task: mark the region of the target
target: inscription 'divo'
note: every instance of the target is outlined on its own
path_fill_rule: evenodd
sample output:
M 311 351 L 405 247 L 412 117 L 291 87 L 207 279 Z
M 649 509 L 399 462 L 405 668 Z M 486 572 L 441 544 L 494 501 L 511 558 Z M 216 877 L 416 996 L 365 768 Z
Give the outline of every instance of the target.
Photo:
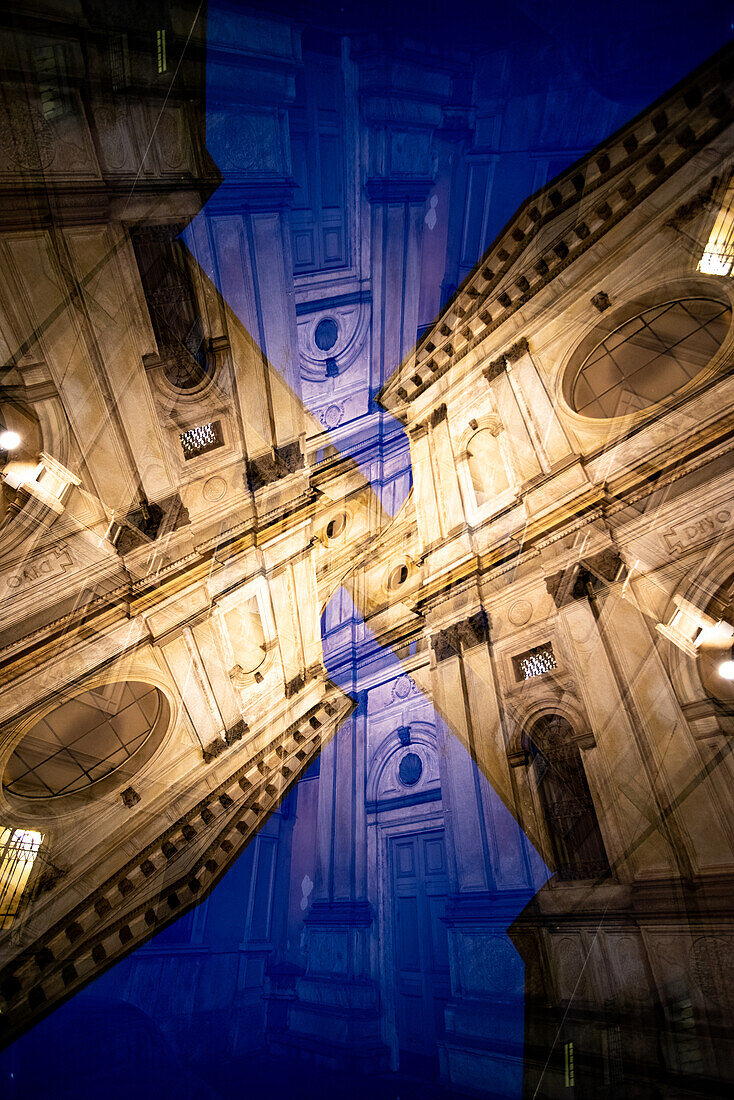
M 73 564 L 71 556 L 65 547 L 60 547 L 46 554 L 37 556 L 28 560 L 22 568 L 6 577 L 6 587 L 12 591 L 24 589 L 61 575 Z
M 730 509 L 718 509 L 717 511 L 685 523 L 678 524 L 661 533 L 666 545 L 668 552 L 682 551 L 687 548 L 712 536 L 720 533 L 730 525 L 732 517 Z

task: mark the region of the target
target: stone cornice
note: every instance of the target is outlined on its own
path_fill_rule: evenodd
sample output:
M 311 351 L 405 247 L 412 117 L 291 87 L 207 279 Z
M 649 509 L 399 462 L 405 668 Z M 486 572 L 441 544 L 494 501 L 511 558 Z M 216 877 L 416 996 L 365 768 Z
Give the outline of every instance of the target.
M 286 530 L 315 517 L 323 506 L 314 492 L 305 497 L 300 497 L 284 512 L 280 510 L 258 520 L 250 518 L 223 536 L 195 546 L 193 551 L 157 570 L 155 574 L 121 585 L 91 600 L 83 606 L 30 632 L 0 652 L 0 684 L 16 678 L 54 655 L 58 639 L 63 637 L 66 646 L 106 629 L 123 618 L 130 619 L 162 602 L 193 584 L 202 583 L 211 577 L 214 563 L 225 548 L 229 559 L 256 547 L 262 547 Z M 294 450 L 291 457 L 293 462 L 299 461 Z

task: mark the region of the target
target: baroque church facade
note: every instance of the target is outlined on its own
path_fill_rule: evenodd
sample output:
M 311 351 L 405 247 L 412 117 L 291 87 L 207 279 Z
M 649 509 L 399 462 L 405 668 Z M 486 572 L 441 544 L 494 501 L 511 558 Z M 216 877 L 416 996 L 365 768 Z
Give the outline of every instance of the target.
M 732 684 L 721 671 L 731 659 L 732 145 L 734 78 L 730 51 L 719 54 L 634 119 L 576 76 L 550 83 L 532 135 L 512 42 L 480 56 L 454 43 L 432 49 L 356 31 L 344 36 L 242 8 L 148 7 L 133 31 L 122 14 L 63 3 L 9 15 L 4 31 L 0 307 L 3 347 L 1 580 L 0 1019 L 6 1044 L 98 991 L 145 1012 L 180 1056 L 202 1063 L 261 1054 L 359 1074 L 428 1070 L 459 1095 L 708 1096 L 732 1083 Z M 564 131 L 562 104 L 585 96 L 586 131 Z M 503 229 L 491 219 L 513 197 Z

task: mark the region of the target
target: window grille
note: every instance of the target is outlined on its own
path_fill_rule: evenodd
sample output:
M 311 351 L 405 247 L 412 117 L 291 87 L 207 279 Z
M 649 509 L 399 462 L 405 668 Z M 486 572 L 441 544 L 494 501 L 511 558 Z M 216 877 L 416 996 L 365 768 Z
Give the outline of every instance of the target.
M 540 676 L 556 668 L 557 664 L 550 642 L 525 652 L 513 658 L 514 667 L 517 680 L 521 681 Z
M 189 390 L 201 386 L 211 374 L 214 365 L 207 355 L 204 333 L 189 266 L 188 254 L 179 238 L 183 225 L 168 224 L 139 226 L 131 229 L 131 238 L 135 252 L 144 292 L 160 353 L 165 378 L 177 390 Z
M 43 838 L 43 833 L 24 830 L 14 830 L 8 827 L 0 827 L 0 929 L 9 927 L 17 913 L 23 892 L 26 886 Z
M 564 1056 L 565 1088 L 572 1088 L 575 1083 L 574 1056 L 574 1043 L 570 1041 L 564 1044 Z
M 606 1029 L 603 1036 L 604 1042 L 604 1084 L 608 1085 L 621 1083 L 624 1079 L 621 1029 L 618 1024 Z
M 58 44 L 38 48 L 33 51 L 33 59 L 38 84 L 42 114 L 46 119 L 51 120 L 59 117 L 66 113 L 67 103 L 64 88 L 65 67 L 64 62 L 63 47 Z
M 731 276 L 734 270 L 734 180 L 727 188 L 725 197 L 718 214 L 698 266 L 698 270 L 703 273 L 724 276 Z
M 522 739 L 530 758 L 531 772 L 536 782 L 558 879 L 565 881 L 583 880 L 609 876 L 610 870 L 593 800 L 589 788 L 577 739 L 569 722 L 558 713 L 541 716 Z
M 687 1075 L 700 1074 L 703 1070 L 703 1060 L 696 1031 L 696 1025 L 692 1002 L 688 999 L 680 999 L 671 1005 L 670 1012 L 679 1072 Z
M 157 29 L 156 34 L 157 66 L 158 74 L 164 74 L 167 70 L 166 35 L 165 29 Z
M 113 91 L 122 91 L 128 86 L 128 54 L 127 35 L 123 33 L 111 33 L 109 39 L 109 54 L 110 76 Z
M 202 455 L 223 445 L 223 439 L 220 421 L 215 421 L 188 429 L 180 434 L 180 439 L 184 455 L 186 460 Z

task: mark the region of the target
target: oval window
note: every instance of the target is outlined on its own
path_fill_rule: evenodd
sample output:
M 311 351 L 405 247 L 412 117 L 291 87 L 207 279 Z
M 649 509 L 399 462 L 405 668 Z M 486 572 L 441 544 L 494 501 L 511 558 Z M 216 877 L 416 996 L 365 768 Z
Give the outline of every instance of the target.
M 392 570 L 389 577 L 388 584 L 388 588 L 393 590 L 401 586 L 407 581 L 409 574 L 409 570 L 407 565 L 403 563 Z
M 320 321 L 316 327 L 314 337 L 316 345 L 321 351 L 328 351 L 332 349 L 336 343 L 338 335 L 338 326 L 335 320 L 331 318 L 325 318 Z
M 115 772 L 148 743 L 154 731 L 163 733 L 168 715 L 168 705 L 162 693 L 156 688 L 141 682 L 107 684 L 93 690 L 88 690 L 65 702 L 38 721 L 24 737 L 9 760 L 4 777 L 4 786 L 9 792 L 31 798 L 45 798 L 75 793 Z
M 344 531 L 346 527 L 347 518 L 344 513 L 339 513 L 329 521 L 326 527 L 326 532 L 327 538 L 331 540 L 340 536 Z
M 585 359 L 572 384 L 571 403 L 576 412 L 592 418 L 610 418 L 641 410 L 658 403 L 681 389 L 702 372 L 725 339 L 731 320 L 731 310 L 728 305 L 712 299 L 700 297 L 671 301 L 647 309 L 621 324 L 599 342 Z
M 421 777 L 423 770 L 423 765 L 420 757 L 415 752 L 409 752 L 400 760 L 398 771 L 400 782 L 405 786 L 412 786 L 416 784 Z

